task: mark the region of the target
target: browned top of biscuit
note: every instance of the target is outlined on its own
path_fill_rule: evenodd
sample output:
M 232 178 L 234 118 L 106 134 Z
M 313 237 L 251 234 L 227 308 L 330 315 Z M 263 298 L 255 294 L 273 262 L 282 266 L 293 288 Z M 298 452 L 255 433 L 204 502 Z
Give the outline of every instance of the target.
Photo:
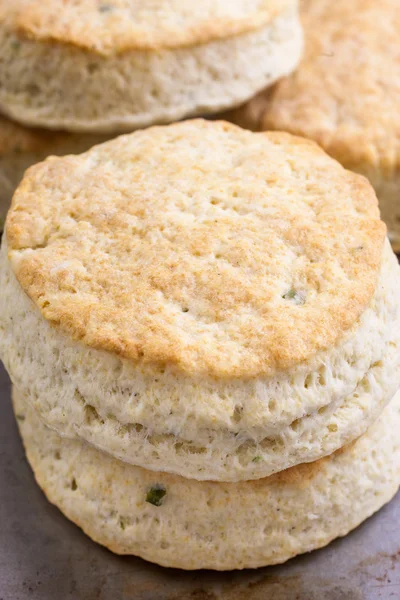
M 226 123 L 196 120 L 165 127 L 150 128 L 103 144 L 82 155 L 50 159 L 29 169 L 13 200 L 6 227 L 11 262 L 21 286 L 40 309 L 44 318 L 73 337 L 92 347 L 108 350 L 136 361 L 171 366 L 191 374 L 206 374 L 219 377 L 239 377 L 269 374 L 307 360 L 317 352 L 333 345 L 353 326 L 374 295 L 386 228 L 379 218 L 375 194 L 366 179 L 345 170 L 313 143 L 284 133 L 255 134 Z
M 133 49 L 150 49 L 155 50 L 194 45 L 245 33 L 266 25 L 276 17 L 290 7 L 296 8 L 297 0 L 180 0 L 81 0 L 77 2 L 61 2 L 57 0 L 0 0 L 0 22 L 6 23 L 13 30 L 38 41 L 52 41 L 68 44 L 103 54 L 108 54 Z

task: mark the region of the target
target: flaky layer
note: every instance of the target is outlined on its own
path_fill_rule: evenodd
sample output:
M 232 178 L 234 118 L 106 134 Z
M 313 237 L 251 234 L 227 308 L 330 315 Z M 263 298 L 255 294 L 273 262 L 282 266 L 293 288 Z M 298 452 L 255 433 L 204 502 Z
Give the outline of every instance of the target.
M 122 460 L 154 470 L 173 472 L 190 478 L 232 481 L 260 478 L 299 463 L 312 461 L 332 452 L 361 435 L 377 417 L 400 385 L 400 311 L 398 301 L 400 293 L 400 268 L 387 243 L 380 277 L 372 303 L 349 334 L 331 350 L 318 354 L 309 362 L 270 378 L 227 380 L 185 377 L 170 369 L 149 371 L 111 354 L 94 350 L 73 341 L 46 322 L 22 290 L 11 271 L 4 246 L 2 252 L 0 311 L 0 351 L 13 382 L 48 425 L 66 437 L 79 437 Z
M 379 419 L 362 438 L 332 455 L 315 463 L 296 467 L 274 476 L 257 481 L 232 484 L 193 481 L 162 473 L 155 473 L 119 462 L 78 441 L 64 440 L 43 425 L 32 409 L 28 409 L 20 394 L 14 391 L 14 407 L 29 461 L 39 484 L 49 499 L 93 539 L 119 554 L 134 554 L 164 566 L 191 569 L 209 568 L 218 570 L 251 568 L 283 562 L 297 554 L 324 546 L 336 537 L 345 535 L 392 498 L 400 484 L 400 394 L 396 395 Z
M 156 123 L 171 122 L 190 115 L 203 115 L 238 105 L 251 97 L 259 90 L 291 72 L 298 64 L 302 50 L 302 34 L 297 12 L 297 2 L 290 2 L 291 6 L 281 10 L 273 21 L 247 32 L 193 46 L 158 50 L 127 50 L 119 54 L 101 55 L 93 48 L 89 51 L 73 45 L 22 37 L 5 23 L 0 24 L 0 106 L 3 113 L 25 124 L 73 131 L 112 132 L 129 131 Z

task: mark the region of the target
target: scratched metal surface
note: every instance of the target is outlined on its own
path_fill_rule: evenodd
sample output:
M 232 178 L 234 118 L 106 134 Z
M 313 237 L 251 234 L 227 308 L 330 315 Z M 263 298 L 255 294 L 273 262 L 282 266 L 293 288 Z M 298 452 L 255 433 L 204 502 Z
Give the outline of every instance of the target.
M 346 538 L 335 542 L 325 549 L 295 559 L 282 566 L 249 571 L 220 574 L 205 571 L 190 573 L 156 567 L 139 559 L 117 557 L 93 543 L 76 527 L 65 519 L 56 508 L 49 504 L 34 482 L 32 474 L 26 462 L 10 407 L 8 381 L 4 371 L 0 369 L 0 600 L 276 600 L 392 600 L 400 598 L 400 494 L 389 505 Z

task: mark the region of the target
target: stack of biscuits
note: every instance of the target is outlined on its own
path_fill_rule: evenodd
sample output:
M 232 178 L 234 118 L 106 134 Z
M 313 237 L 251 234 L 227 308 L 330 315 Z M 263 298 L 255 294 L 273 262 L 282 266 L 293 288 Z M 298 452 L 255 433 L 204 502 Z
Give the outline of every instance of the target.
M 279 563 L 324 545 L 355 528 L 392 498 L 400 485 L 400 269 L 379 214 L 377 192 L 396 249 L 396 224 L 400 155 L 396 116 L 400 89 L 393 74 L 400 62 L 396 44 L 400 16 L 394 2 L 305 0 L 301 5 L 306 41 L 305 56 L 298 70 L 303 47 L 297 0 L 83 0 L 61 3 L 54 0 L 0 0 L 0 217 L 13 199 L 5 225 L 0 256 L 0 356 L 12 380 L 14 409 L 29 461 L 38 483 L 52 503 L 96 541 L 119 554 L 133 554 L 165 566 L 187 569 L 244 569 Z M 230 110 L 227 117 L 254 131 L 221 121 L 188 118 Z M 355 73 L 348 73 L 350 54 Z
M 95 540 L 119 554 L 134 554 L 162 565 L 187 569 L 238 569 L 280 563 L 297 554 L 318 548 L 350 531 L 392 498 L 400 484 L 400 270 L 380 217 L 374 190 L 365 178 L 347 170 L 312 142 L 283 132 L 255 133 L 225 122 L 197 119 L 135 132 L 97 146 L 78 156 L 52 157 L 28 170 L 13 198 L 2 242 L 0 277 L 0 355 L 12 379 L 14 408 L 29 461 L 38 483 L 51 502 Z M 35 35 L 46 36 L 48 21 L 32 18 Z M 91 106 L 84 106 L 74 122 L 85 123 Z M 29 114 L 40 115 L 44 110 L 39 99 Z M 55 101 L 50 106 L 55 124 L 59 118 Z M 79 31 L 67 30 L 73 40 Z M 106 53 L 108 37 L 100 48 Z
M 27 167 L 52 154 L 79 153 L 115 135 L 158 123 L 171 122 L 188 116 L 205 115 L 232 108 L 248 100 L 261 89 L 293 71 L 300 59 L 303 47 L 297 0 L 122 0 L 79 0 L 75 3 L 56 0 L 0 0 L 0 137 L 0 220 L 3 221 L 14 190 Z

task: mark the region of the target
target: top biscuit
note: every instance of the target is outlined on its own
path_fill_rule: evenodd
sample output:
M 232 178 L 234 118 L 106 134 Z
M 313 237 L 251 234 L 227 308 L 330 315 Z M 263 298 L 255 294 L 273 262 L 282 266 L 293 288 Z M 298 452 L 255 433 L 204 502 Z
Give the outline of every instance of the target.
M 76 340 L 144 364 L 168 365 L 190 375 L 202 374 L 227 378 L 269 375 L 302 362 L 333 345 L 355 324 L 374 294 L 382 256 L 385 228 L 379 217 L 375 194 L 365 179 L 345 170 L 313 143 L 282 133 L 255 134 L 226 123 L 197 120 L 166 127 L 158 127 L 110 141 L 79 156 L 52 158 L 29 169 L 15 195 L 6 224 L 10 261 L 21 286 L 41 311 L 43 317 Z
M 243 34 L 266 25 L 288 8 L 294 5 L 293 0 L 205 0 L 199 1 L 162 0 L 82 0 L 78 3 L 60 3 L 53 0 L 17 0 L 11 3 L 7 0 L 0 0 L 0 21 L 7 21 L 12 28 L 32 39 L 40 41 L 52 41 L 69 44 L 105 55 L 134 49 L 145 50 L 169 49 L 207 43 L 211 41 Z

